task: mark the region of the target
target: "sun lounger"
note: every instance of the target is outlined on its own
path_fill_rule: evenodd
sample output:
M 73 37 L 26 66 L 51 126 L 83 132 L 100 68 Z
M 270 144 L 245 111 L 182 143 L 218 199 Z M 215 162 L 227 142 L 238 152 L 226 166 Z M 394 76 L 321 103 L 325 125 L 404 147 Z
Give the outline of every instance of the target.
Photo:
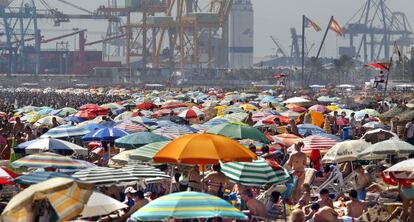
M 313 186 L 312 189 L 313 195 L 318 195 L 321 190 L 323 189 L 327 189 L 331 192 L 335 194 L 335 196 L 338 196 L 342 191 L 343 193 L 344 185 L 345 184 L 343 179 L 342 174 L 339 169 L 339 167 L 335 165 L 336 166 L 332 166 L 331 174 L 330 174 L 329 178 L 318 187 Z

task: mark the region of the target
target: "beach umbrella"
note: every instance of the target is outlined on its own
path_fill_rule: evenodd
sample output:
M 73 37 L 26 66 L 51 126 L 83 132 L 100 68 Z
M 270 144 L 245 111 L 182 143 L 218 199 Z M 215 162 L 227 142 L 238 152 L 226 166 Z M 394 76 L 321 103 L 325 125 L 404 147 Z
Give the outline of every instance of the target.
M 150 102 L 143 102 L 141 103 L 140 103 L 137 105 L 136 106 L 137 109 L 144 110 L 149 110 L 153 109 L 157 107 L 154 103 Z
M 16 110 L 19 112 L 22 113 L 36 112 L 40 110 L 40 108 L 35 106 L 25 106 Z
M 157 152 L 170 142 L 171 141 L 164 141 L 160 142 L 155 142 L 147 144 L 143 146 L 138 149 L 134 149 L 130 155 L 129 154 L 129 159 L 132 160 L 144 162 L 152 162 L 153 158 Z
M 133 117 L 139 115 L 135 112 L 130 111 L 126 111 L 118 115 L 114 118 L 114 121 L 120 121 L 127 120 Z
M 84 119 L 78 116 L 72 115 L 66 117 L 63 119 L 67 122 L 69 122 L 80 123 L 86 121 L 86 119 Z
M 47 200 L 49 206 L 53 208 L 52 221 L 66 221 L 77 217 L 82 211 L 93 191 L 93 184 L 88 184 L 80 182 L 67 178 L 53 178 L 31 186 L 25 189 L 13 197 L 8 203 L 1 216 L 2 221 L 7 222 L 25 222 L 33 220 L 33 210 L 32 206 L 36 201 L 43 200 Z
M 249 218 L 226 201 L 216 196 L 204 193 L 186 191 L 188 192 L 184 192 L 174 193 L 162 196 L 153 201 L 152 201 L 141 208 L 131 216 L 131 219 L 135 221 L 160 221 L 172 218 L 183 219 L 206 218 L 212 218 L 217 217 L 229 219 L 246 220 Z
M 323 163 L 339 163 L 349 161 L 354 161 L 358 159 L 358 153 L 362 152 L 364 150 L 371 145 L 371 144 L 363 140 L 347 140 L 349 141 L 340 142 L 331 147 L 323 157 L 322 160 Z
M 84 182 L 91 183 L 98 185 L 106 185 L 122 183 L 126 183 L 137 182 L 139 179 L 130 173 L 123 170 L 119 169 L 104 167 L 93 167 L 95 168 L 90 168 L 78 171 L 73 174 L 72 177 Z
M 297 124 L 298 131 L 299 129 L 299 134 L 304 135 L 309 131 L 313 135 L 323 134 L 326 133 L 323 129 L 317 126 L 310 124 L 299 124 L 298 126 Z
M 128 208 L 128 205 L 125 204 L 111 197 L 96 191 L 94 191 L 90 197 L 83 210 L 80 216 L 84 218 L 89 217 L 101 216 L 110 214 L 111 213 L 121 209 Z
M 280 115 L 291 119 L 295 119 L 299 117 L 301 114 L 297 112 L 290 110 L 286 110 L 288 111 L 281 112 Z
M 380 122 L 371 121 L 373 122 L 369 122 L 363 125 L 364 128 L 375 129 L 379 128 L 384 129 L 387 127 L 386 125 Z
M 64 117 L 68 115 L 68 114 L 70 115 L 74 114 L 78 112 L 79 111 L 71 107 L 63 107 L 65 108 L 55 110 L 50 113 L 51 115 L 55 115 L 60 117 Z
M 323 151 L 325 151 L 325 152 L 338 143 L 336 140 L 318 135 L 312 135 L 314 136 L 309 136 L 301 140 L 304 144 L 304 147 L 302 148 L 302 152 L 309 153 L 313 150 L 315 149 Z M 295 148 L 291 147 L 287 150 L 291 153 L 294 149 Z
M 364 116 L 365 114 L 369 114 L 367 115 L 375 117 L 379 117 L 382 115 L 379 112 L 373 109 L 365 109 L 361 110 L 355 113 L 357 114 L 354 115 L 362 116 L 360 115 Z
M 0 185 L 14 184 L 14 179 L 19 175 L 10 170 L 4 167 L 0 167 Z
M 74 169 L 78 169 L 85 168 L 86 166 L 75 160 L 61 155 L 49 152 L 44 152 L 42 153 L 41 153 L 29 155 L 17 160 L 10 164 L 12 167 L 17 168 L 23 167 L 32 168 L 43 168 Z
M 174 115 L 168 115 L 164 116 L 158 119 L 161 120 L 167 120 L 173 122 L 177 124 L 181 124 L 183 125 L 187 123 L 187 120 L 181 117 Z
M 97 117 L 97 114 L 91 111 L 87 110 L 82 110 L 73 115 L 82 119 L 89 120 L 93 119 Z
M 248 162 L 256 159 L 256 155 L 247 148 L 236 141 L 223 136 L 211 134 L 191 134 L 176 139 L 169 143 L 158 152 L 153 158 L 154 162 L 161 163 L 176 163 L 199 164 L 216 164 L 220 162 L 238 161 L 246 161 Z
M 296 104 L 287 104 L 285 107 L 294 112 L 301 113 L 303 113 L 307 111 L 307 109 L 303 107 Z
M 296 135 L 292 134 L 288 134 L 284 133 L 285 134 L 280 134 L 273 136 L 277 139 L 283 142 L 284 145 L 285 143 L 285 146 L 289 147 L 293 145 L 302 140 L 302 138 Z
M 54 109 L 50 107 L 40 107 L 42 108 L 38 111 L 36 112 L 41 115 L 45 115 L 50 114 L 53 110 L 54 112 Z
M 119 122 L 113 127 L 115 128 L 123 130 L 129 133 L 144 132 L 148 131 L 148 127 L 147 129 L 144 125 L 130 121 L 122 121 L 124 122 Z
M 165 174 L 166 173 L 160 170 L 161 169 L 156 168 L 153 166 L 137 164 L 135 164 L 130 166 L 126 166 L 120 169 L 128 173 L 137 178 L 142 179 L 150 180 L 151 179 L 170 179 L 170 176 Z
M 68 142 L 64 140 L 57 139 L 51 138 L 40 138 L 42 139 L 37 139 L 25 142 L 18 145 L 15 149 L 16 151 L 23 150 L 26 154 L 33 153 L 38 153 L 44 151 L 52 151 L 56 153 L 67 154 L 77 153 L 78 154 L 85 155 L 89 154 L 87 149 L 73 143 Z
M 221 170 L 232 182 L 246 186 L 251 187 L 260 187 L 267 184 L 283 184 L 287 182 L 290 178 L 289 174 L 286 170 L 282 168 L 275 170 L 270 166 L 266 160 L 262 158 L 258 158 L 252 162 L 230 162 L 221 164 L 222 169 Z
M 328 109 L 327 110 L 326 106 L 320 105 L 314 105 L 308 108 L 310 109 L 307 110 L 314 111 L 322 113 L 326 112 Z
M 174 139 L 184 135 L 196 133 L 199 131 L 191 127 L 182 125 L 173 125 L 171 126 L 167 126 L 156 129 L 152 131 L 154 133 L 170 139 Z
M 414 146 L 406 142 L 400 140 L 394 139 L 389 139 L 391 140 L 387 140 L 380 142 L 376 143 L 370 146 L 360 153 L 358 154 L 358 158 L 363 159 L 370 159 L 376 156 L 381 155 L 400 155 L 414 153 Z
M 221 135 L 234 139 L 250 139 L 262 142 L 267 144 L 270 143 L 270 142 L 263 133 L 259 130 L 253 127 L 240 123 L 224 123 L 213 127 L 208 130 L 207 129 L 207 133 Z
M 22 175 L 18 177 L 14 180 L 15 183 L 27 185 L 37 184 L 44 181 L 54 178 L 72 178 L 70 175 L 62 173 L 45 171 L 36 171 L 28 174 Z
M 294 104 L 307 103 L 311 102 L 311 101 L 301 97 L 294 97 L 290 98 L 282 102 L 282 103 L 287 104 L 296 103 Z
M 56 118 L 57 123 L 61 125 L 62 125 L 66 123 L 64 119 L 60 117 L 56 116 L 47 116 L 37 120 L 34 124 L 35 126 L 40 127 L 52 127 L 53 125 L 53 118 Z
M 155 120 L 145 117 L 137 116 L 138 117 L 133 117 L 129 119 L 130 121 L 139 123 L 144 124 L 149 126 L 153 126 L 158 124 L 157 123 Z
M 392 175 L 393 178 L 398 179 L 409 180 L 413 180 L 414 178 L 414 159 L 409 159 L 400 162 L 383 171 L 385 175 Z
M 108 164 L 110 167 L 114 167 L 121 166 L 128 164 L 129 157 L 133 150 L 125 150 L 123 151 L 122 151 L 117 154 L 110 159 Z
M 133 133 L 115 140 L 115 145 L 120 148 L 135 149 L 144 146 L 144 145 L 156 142 L 169 141 L 169 138 L 162 136 L 152 132 L 139 132 L 137 133 Z
M 125 107 L 119 104 L 115 103 L 106 103 L 108 104 L 104 104 L 99 107 L 101 107 L 112 110 L 116 110 L 125 109 Z
M 214 118 L 216 119 L 212 119 L 202 124 L 198 125 L 194 125 L 191 127 L 198 129 L 198 130 L 202 130 L 204 131 L 208 129 L 213 127 L 214 126 L 229 122 L 228 120 L 219 118 Z
M 125 131 L 120 129 L 114 128 L 104 127 L 106 128 L 103 128 L 92 131 L 84 136 L 82 138 L 83 141 L 114 141 L 114 140 L 122 137 L 127 135 L 129 134 Z
M 219 118 L 227 120 L 230 122 L 242 122 L 248 115 L 248 114 L 244 112 L 242 113 L 236 113 L 226 114 L 220 117 L 216 117 L 214 118 Z
M 200 109 L 193 107 L 190 109 L 185 110 L 178 114 L 179 117 L 187 119 L 198 118 L 205 115 L 204 112 L 203 113 Z
M 184 103 L 178 102 L 171 101 L 173 102 L 168 102 L 162 105 L 161 108 L 166 109 L 173 109 L 182 107 L 186 107 L 188 106 Z
M 254 105 L 253 105 L 249 103 L 246 103 L 239 106 L 239 107 L 246 111 L 250 111 L 249 112 L 253 111 L 257 111 L 260 109 Z
M 374 144 L 385 140 L 394 139 L 398 139 L 398 136 L 394 133 L 393 132 L 382 129 L 374 129 L 376 130 L 371 130 L 365 133 L 361 138 L 362 139 L 366 141 Z
M 229 106 L 231 107 L 227 107 L 224 111 L 223 113 L 225 114 L 240 113 L 245 113 L 245 110 L 242 109 L 238 107 L 234 106 Z
M 56 127 L 49 130 L 44 134 L 40 136 L 42 137 L 39 138 L 62 138 L 73 137 L 77 137 L 85 135 L 91 131 L 85 128 L 71 125 L 62 125 L 57 127 Z

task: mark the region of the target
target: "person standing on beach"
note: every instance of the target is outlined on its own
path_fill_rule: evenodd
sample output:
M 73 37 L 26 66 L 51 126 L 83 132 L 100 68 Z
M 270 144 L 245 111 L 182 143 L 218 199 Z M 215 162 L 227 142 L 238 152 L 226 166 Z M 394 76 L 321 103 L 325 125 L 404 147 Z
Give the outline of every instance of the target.
M 292 199 L 295 203 L 298 200 L 302 192 L 301 193 L 301 188 L 304 182 L 305 176 L 305 168 L 307 160 L 307 158 L 306 154 L 302 152 L 302 147 L 303 149 L 304 144 L 303 142 L 299 142 L 293 147 L 295 148 L 295 152 L 293 152 L 290 156 L 288 161 L 287 162 L 288 166 L 291 168 L 292 172 L 293 175 L 297 177 L 297 181 L 294 191 L 293 189 Z

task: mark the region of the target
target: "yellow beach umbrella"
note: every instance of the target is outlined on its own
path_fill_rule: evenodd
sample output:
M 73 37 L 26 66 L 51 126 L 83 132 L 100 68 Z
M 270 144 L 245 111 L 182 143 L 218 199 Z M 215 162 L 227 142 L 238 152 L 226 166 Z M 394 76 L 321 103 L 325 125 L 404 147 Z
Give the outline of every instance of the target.
M 259 109 L 259 108 L 251 104 L 247 103 L 245 104 L 240 105 L 240 108 L 244 109 L 246 111 L 258 111 Z
M 210 134 L 190 134 L 176 139 L 169 143 L 159 151 L 156 154 L 153 158 L 154 162 L 161 163 L 174 163 L 197 164 L 217 164 L 221 161 L 222 162 L 238 161 L 239 162 L 250 162 L 258 158 L 247 148 L 236 141 L 223 136 Z
M 80 214 L 92 193 L 94 185 L 86 183 L 78 182 L 72 179 L 66 178 L 53 178 L 31 186 L 14 196 L 7 205 L 1 216 L 2 221 L 7 222 L 24 222 L 33 221 L 33 217 L 34 217 L 32 208 L 36 201 L 47 200 L 58 218 L 56 221 L 66 221 L 74 218 Z

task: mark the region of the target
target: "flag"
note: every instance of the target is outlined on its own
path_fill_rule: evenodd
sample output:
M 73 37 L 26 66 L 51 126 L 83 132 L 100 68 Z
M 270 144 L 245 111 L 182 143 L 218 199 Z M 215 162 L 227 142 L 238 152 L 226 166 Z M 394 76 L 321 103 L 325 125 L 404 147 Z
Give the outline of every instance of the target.
M 304 27 L 308 28 L 312 28 L 317 32 L 321 31 L 322 29 L 314 22 L 305 16 L 304 17 Z
M 398 56 L 398 62 L 401 62 L 399 63 L 403 62 L 403 60 L 401 52 L 397 44 L 396 43 L 395 41 L 394 43 L 393 54 Z
M 390 63 L 372 63 L 364 65 L 367 67 L 371 67 L 382 70 L 389 70 L 390 68 Z
M 344 35 L 343 29 L 342 28 L 338 22 L 333 18 L 332 18 L 330 22 L 329 29 L 337 33 L 337 34 L 342 36 L 343 35 Z

